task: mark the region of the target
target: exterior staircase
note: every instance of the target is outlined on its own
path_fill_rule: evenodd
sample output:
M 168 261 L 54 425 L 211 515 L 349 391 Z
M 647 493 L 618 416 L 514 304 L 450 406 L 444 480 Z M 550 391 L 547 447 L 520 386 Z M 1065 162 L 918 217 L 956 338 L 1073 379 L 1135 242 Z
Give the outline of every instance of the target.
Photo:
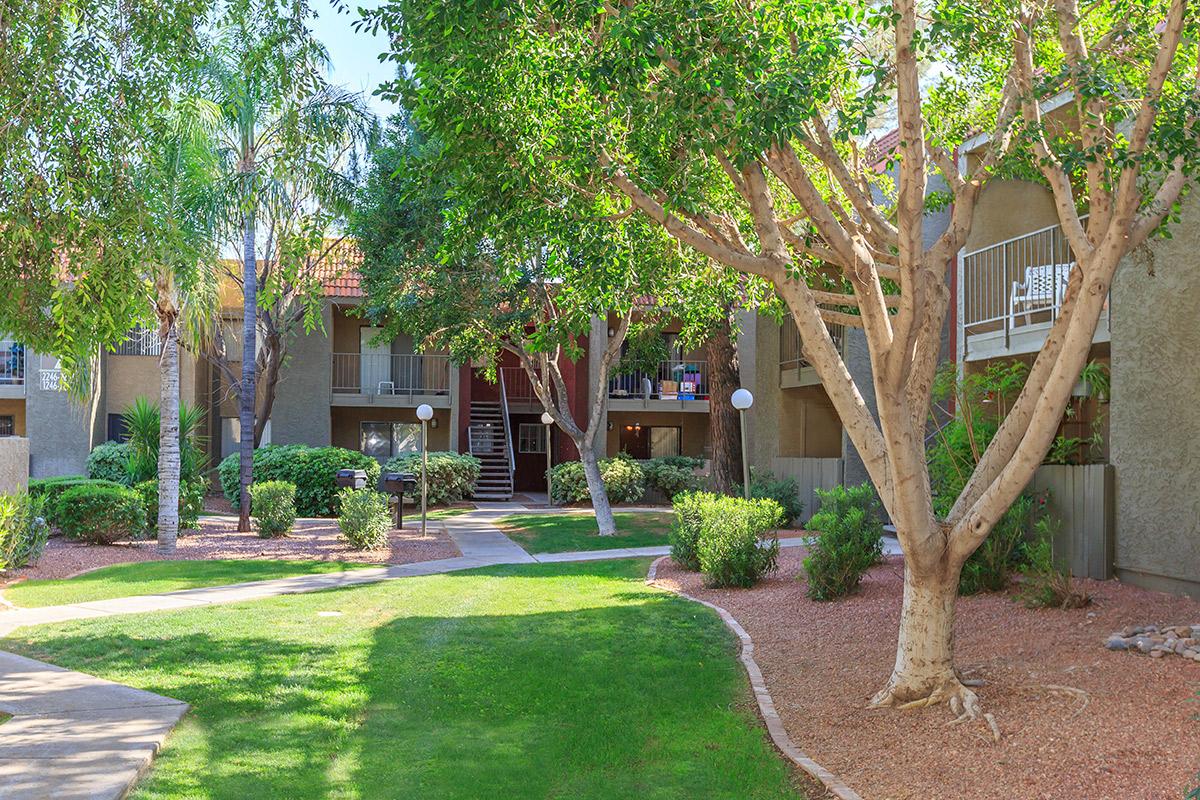
M 501 501 L 511 500 L 513 493 L 513 469 L 511 443 L 503 402 L 490 402 L 472 401 L 471 406 L 471 416 L 468 431 L 469 452 L 482 462 L 481 471 L 473 497 L 478 500 Z

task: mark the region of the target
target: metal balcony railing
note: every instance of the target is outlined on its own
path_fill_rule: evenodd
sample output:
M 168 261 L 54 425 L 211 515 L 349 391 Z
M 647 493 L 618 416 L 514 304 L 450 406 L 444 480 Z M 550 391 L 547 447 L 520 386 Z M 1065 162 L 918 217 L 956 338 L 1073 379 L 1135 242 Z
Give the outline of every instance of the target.
M 24 345 L 12 340 L 0 340 L 0 386 L 24 386 L 26 377 L 26 358 Z
M 498 371 L 504 386 L 508 405 L 523 406 L 541 406 L 541 402 L 524 367 L 501 367 Z
M 965 253 L 962 258 L 962 326 L 965 336 L 993 333 L 1006 336 L 1020 329 L 1053 322 L 1060 312 L 1071 270 L 1075 265 L 1075 257 L 1060 225 L 1054 225 Z M 1107 303 L 1106 314 L 1111 314 L 1111 303 Z
M 785 321 L 781 329 L 779 359 L 779 367 L 781 371 L 797 369 L 811 366 L 810 362 L 803 356 L 801 339 L 799 331 L 795 324 L 790 320 Z M 838 324 L 828 324 L 828 330 L 839 353 L 843 352 L 843 347 L 845 335 L 845 326 Z
M 138 327 L 129 331 L 126 338 L 121 342 L 110 349 L 111 354 L 119 356 L 161 356 L 162 344 L 158 331 L 152 328 Z
M 707 400 L 709 396 L 706 361 L 685 359 L 661 361 L 654 372 L 635 371 L 614 376 L 609 380 L 609 397 L 617 399 L 625 398 L 675 400 Z
M 451 387 L 451 363 L 448 355 L 333 353 L 332 358 L 332 392 L 337 393 L 405 397 L 424 395 L 449 395 Z

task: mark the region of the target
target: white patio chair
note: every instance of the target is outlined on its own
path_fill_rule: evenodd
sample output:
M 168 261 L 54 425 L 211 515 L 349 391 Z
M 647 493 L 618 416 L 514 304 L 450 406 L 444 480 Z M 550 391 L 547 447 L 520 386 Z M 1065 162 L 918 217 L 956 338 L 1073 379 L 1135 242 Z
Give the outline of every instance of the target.
M 1072 264 L 1050 264 L 1026 267 L 1024 281 L 1014 281 L 1011 288 L 1009 303 L 1009 314 L 1011 323 L 1015 328 L 1017 315 L 1024 315 L 1028 324 L 1028 317 L 1032 312 L 1061 308 Z
M 381 395 L 385 393 L 385 388 L 387 389 L 386 393 L 394 395 L 396 392 L 395 382 L 391 381 L 379 381 L 377 385 L 377 394 Z

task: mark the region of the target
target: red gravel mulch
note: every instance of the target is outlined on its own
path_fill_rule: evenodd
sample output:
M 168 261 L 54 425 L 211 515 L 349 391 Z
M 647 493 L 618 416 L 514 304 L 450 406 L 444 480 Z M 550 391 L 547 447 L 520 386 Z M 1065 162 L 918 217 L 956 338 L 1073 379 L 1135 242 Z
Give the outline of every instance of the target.
M 1106 637 L 1128 625 L 1200 623 L 1200 602 L 1112 582 L 1080 581 L 1094 599 L 1091 607 L 1075 610 L 1030 610 L 1003 594 L 961 598 L 956 621 L 957 659 L 965 675 L 987 681 L 978 691 L 984 710 L 994 713 L 1004 738 L 996 745 L 983 724 L 949 727 L 949 707 L 907 711 L 865 708 L 872 695 L 887 682 L 894 658 L 901 598 L 901 564 L 898 558 L 872 570 L 858 595 L 833 603 L 816 603 L 805 598 L 800 562 L 804 554 L 793 549 L 781 552 L 779 573 L 749 591 L 704 589 L 701 578 L 665 559 L 658 570 L 659 583 L 727 608 L 753 638 L 757 659 L 785 726 L 796 745 L 868 800 L 1134 800 L 1183 799 L 1200 769 L 1200 703 L 1192 702 L 1200 685 L 1200 664 L 1177 657 L 1157 658 L 1103 649 Z M 1078 688 L 1085 696 L 1052 686 Z
M 203 518 L 198 532 L 187 532 L 179 537 L 176 551 L 172 554 L 159 553 L 154 540 L 102 546 L 73 543 L 57 537 L 51 539 L 37 564 L 17 570 L 9 581 L 36 578 L 64 578 L 112 564 L 157 560 L 261 559 L 341 561 L 364 563 L 399 564 L 458 557 L 460 553 L 440 523 L 428 526 L 425 538 L 407 519 L 405 530 L 391 532 L 387 548 L 369 551 L 354 550 L 341 536 L 336 520 L 298 520 L 289 536 L 275 539 L 260 538 L 256 533 L 238 533 L 236 518 Z

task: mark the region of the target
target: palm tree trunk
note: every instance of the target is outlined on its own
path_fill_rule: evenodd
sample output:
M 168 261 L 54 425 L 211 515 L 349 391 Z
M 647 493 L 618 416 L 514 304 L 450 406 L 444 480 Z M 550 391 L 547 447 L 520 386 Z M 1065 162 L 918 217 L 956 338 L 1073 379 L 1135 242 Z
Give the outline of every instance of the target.
M 158 466 L 158 493 L 157 546 L 159 551 L 170 552 L 175 550 L 179 527 L 179 504 L 181 471 L 180 412 L 179 406 L 180 384 L 178 346 L 178 330 L 175 318 L 165 319 L 166 331 L 162 346 L 160 376 L 160 424 Z
M 255 219 L 252 210 L 245 213 L 243 280 L 243 347 L 239 396 L 239 443 L 240 489 L 239 532 L 251 531 L 249 487 L 253 478 L 253 468 L 252 464 L 254 445 L 256 391 L 256 323 L 257 303 L 256 298 Z

